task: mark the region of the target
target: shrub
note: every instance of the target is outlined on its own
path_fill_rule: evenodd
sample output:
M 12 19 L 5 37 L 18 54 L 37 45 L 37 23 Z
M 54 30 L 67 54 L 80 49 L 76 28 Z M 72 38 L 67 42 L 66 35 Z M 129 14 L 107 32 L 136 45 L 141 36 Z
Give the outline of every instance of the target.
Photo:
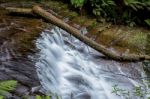
M 150 12 L 150 1 L 148 0 L 70 0 L 72 5 L 76 8 L 82 8 L 82 6 L 86 6 L 86 3 L 90 4 L 88 6 L 92 7 L 90 9 L 95 16 L 100 16 L 105 18 L 109 21 L 120 23 L 123 23 L 121 22 L 128 24 L 132 26 L 136 24 L 144 24 L 149 26 L 149 22 L 150 16 L 148 13 Z

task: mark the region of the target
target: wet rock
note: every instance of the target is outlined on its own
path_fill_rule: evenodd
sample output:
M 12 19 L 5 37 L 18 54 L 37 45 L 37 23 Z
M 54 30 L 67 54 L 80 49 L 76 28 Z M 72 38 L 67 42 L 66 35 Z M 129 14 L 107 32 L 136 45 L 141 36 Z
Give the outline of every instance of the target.
M 4 94 L 3 95 L 7 98 L 11 98 L 12 96 L 12 94 L 8 92 Z
M 29 93 L 29 88 L 20 84 L 21 85 L 18 85 L 15 91 L 15 94 L 18 96 L 22 96 L 30 94 Z
M 91 95 L 87 92 L 83 92 L 79 94 L 74 96 L 72 99 L 91 99 Z
M 5 74 L 9 75 L 9 76 L 25 85 L 31 87 L 31 86 L 35 86 L 39 85 L 39 83 L 38 78 L 36 74 L 36 70 L 34 64 L 32 64 L 29 60 L 25 59 L 21 59 L 19 60 L 14 60 L 8 61 L 3 63 L 5 70 Z
M 33 94 L 41 94 L 40 89 L 41 91 L 41 86 L 35 86 L 37 87 L 32 87 L 31 91 L 30 92 L 31 94 L 35 93 Z
M 0 70 L 0 80 L 6 80 L 13 79 L 8 75 L 2 70 Z
M 44 22 L 43 22 L 38 19 L 33 19 L 25 17 L 21 17 L 13 16 L 8 15 L 6 11 L 3 9 L 1 9 L 2 5 L 4 8 L 5 6 L 13 4 L 14 3 L 9 2 L 9 3 L 0 4 L 0 80 L 17 80 L 18 82 L 18 84 L 16 90 L 5 95 L 8 99 L 23 99 L 19 97 L 21 97 L 27 95 L 31 96 L 30 95 L 34 94 L 34 92 L 32 93 L 30 92 L 32 88 L 33 87 L 38 86 L 40 85 L 36 72 L 35 63 L 27 57 L 32 49 L 34 49 L 34 47 L 33 40 L 34 40 L 38 37 L 42 30 L 44 26 Z

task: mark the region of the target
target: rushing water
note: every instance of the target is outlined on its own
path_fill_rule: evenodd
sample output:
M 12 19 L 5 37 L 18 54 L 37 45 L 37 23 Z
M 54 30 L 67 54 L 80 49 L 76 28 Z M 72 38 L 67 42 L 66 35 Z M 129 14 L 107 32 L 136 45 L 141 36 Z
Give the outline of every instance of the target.
M 131 90 L 133 86 L 137 86 L 142 84 L 142 81 L 138 79 L 142 77 L 143 77 L 141 65 L 141 63 L 121 63 L 113 61 L 108 59 L 104 59 L 101 57 L 102 55 L 93 49 L 87 46 L 86 45 L 62 30 L 57 27 L 53 28 L 55 29 L 50 30 L 46 30 L 42 33 L 40 38 L 36 40 L 37 49 L 38 47 L 39 51 L 37 54 L 38 56 L 38 61 L 36 62 L 37 72 L 39 78 L 45 93 L 49 94 L 54 93 L 58 95 L 63 99 L 124 99 L 124 97 L 115 95 L 112 91 L 112 86 L 116 84 L 123 88 L 127 90 Z M 134 95 L 130 96 L 134 99 L 135 99 Z

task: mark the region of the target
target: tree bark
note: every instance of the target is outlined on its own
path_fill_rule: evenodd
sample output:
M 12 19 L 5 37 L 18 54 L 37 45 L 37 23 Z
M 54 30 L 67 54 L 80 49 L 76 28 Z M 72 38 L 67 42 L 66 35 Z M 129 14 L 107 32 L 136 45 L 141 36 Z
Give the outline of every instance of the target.
M 35 15 L 32 13 L 32 9 L 22 8 L 17 8 L 11 7 L 7 7 L 6 10 L 11 13 L 21 14 L 28 15 Z
M 87 37 L 81 34 L 80 31 L 73 27 L 69 25 L 63 21 L 57 18 L 53 15 L 50 13 L 49 13 L 40 7 L 38 6 L 34 6 L 31 12 L 32 14 L 32 12 L 38 15 L 47 20 L 51 23 L 65 30 L 69 33 L 73 35 L 75 37 L 89 46 L 94 49 L 108 57 L 114 60 L 121 61 L 135 61 L 150 60 L 150 56 L 144 55 L 139 55 L 129 54 L 131 55 L 125 54 L 117 54 L 108 49 L 104 46 L 100 44 L 99 44 Z

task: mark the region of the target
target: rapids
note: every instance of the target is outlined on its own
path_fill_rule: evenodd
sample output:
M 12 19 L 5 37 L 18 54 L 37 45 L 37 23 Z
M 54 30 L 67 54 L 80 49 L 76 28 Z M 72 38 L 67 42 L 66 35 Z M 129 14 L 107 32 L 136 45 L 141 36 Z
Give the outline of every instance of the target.
M 41 37 L 37 39 L 36 44 L 36 45 L 39 50 L 37 54 L 38 58 L 36 62 L 36 67 L 38 76 L 45 93 L 50 94 L 56 94 L 62 98 L 63 99 L 125 99 L 125 97 L 119 96 L 113 93 L 112 92 L 112 86 L 116 85 L 116 84 L 123 88 L 127 90 L 130 90 L 135 86 L 143 85 L 141 78 L 144 76 L 142 67 L 140 62 L 136 63 L 126 63 L 116 62 L 109 59 L 106 59 L 102 58 L 103 55 L 94 50 L 70 35 L 63 30 L 57 27 L 52 28 L 51 30 L 47 29 L 43 32 L 42 31 Z M 130 98 L 137 99 L 134 95 L 131 95 Z M 86 34 L 85 30 L 80 33 Z

